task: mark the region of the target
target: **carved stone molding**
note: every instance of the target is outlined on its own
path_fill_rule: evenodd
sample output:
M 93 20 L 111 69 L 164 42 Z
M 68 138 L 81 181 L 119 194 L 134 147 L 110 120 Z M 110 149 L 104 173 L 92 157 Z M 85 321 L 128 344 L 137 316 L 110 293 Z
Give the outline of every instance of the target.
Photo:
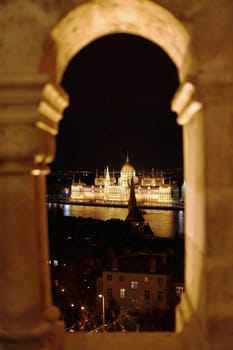
M 56 135 L 58 131 L 58 124 L 62 118 L 63 111 L 68 105 L 68 97 L 63 90 L 62 93 L 53 85 L 49 83 L 45 85 L 42 94 L 43 98 L 38 107 L 38 111 L 40 114 L 40 118 L 36 123 L 37 127 L 48 132 L 53 135 Z
M 44 85 L 47 81 L 47 75 L 39 73 L 18 73 L 10 74 L 8 73 L 4 75 L 0 75 L 0 106 L 29 105 L 34 104 L 35 106 L 39 102 L 41 94 L 42 89 Z
M 188 81 L 186 82 L 180 86 L 175 95 L 172 102 L 172 110 L 178 114 L 177 121 L 178 125 L 184 125 L 188 123 L 201 109 L 202 107 L 202 103 L 197 100 L 196 97 L 196 89 L 194 84 Z
M 45 168 L 45 164 L 49 163 L 53 160 L 55 153 L 55 136 L 58 131 L 58 124 L 62 117 L 64 108 L 68 105 L 68 97 L 62 89 L 49 84 L 45 84 L 45 76 L 40 74 L 28 75 L 10 75 L 0 76 L 0 160 L 2 160 L 0 170 L 5 171 L 14 169 L 24 168 L 18 162 L 24 163 L 30 169 L 34 169 L 36 163 L 36 168 Z

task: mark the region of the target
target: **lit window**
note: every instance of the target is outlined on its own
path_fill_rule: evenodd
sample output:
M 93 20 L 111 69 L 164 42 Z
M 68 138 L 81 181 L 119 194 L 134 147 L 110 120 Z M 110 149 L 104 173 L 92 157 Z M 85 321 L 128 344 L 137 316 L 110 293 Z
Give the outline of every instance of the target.
M 144 282 L 146 283 L 150 282 L 149 281 L 148 277 L 146 276 L 145 275 Z
M 107 279 L 108 281 L 112 281 L 112 275 L 107 275 Z
M 57 286 L 58 286 L 59 282 L 57 279 L 55 280 L 54 281 L 54 285 Z
M 150 291 L 149 290 L 145 290 L 145 293 L 144 294 L 145 300 L 150 300 Z
M 137 289 L 138 287 L 138 281 L 131 281 L 131 289 Z
M 177 285 L 176 288 L 176 295 L 179 296 L 181 295 L 184 290 L 184 289 L 183 285 Z
M 58 266 L 59 264 L 58 260 L 53 260 L 53 266 Z
M 123 299 L 125 298 L 125 290 L 126 289 L 122 288 L 120 290 L 120 298 Z

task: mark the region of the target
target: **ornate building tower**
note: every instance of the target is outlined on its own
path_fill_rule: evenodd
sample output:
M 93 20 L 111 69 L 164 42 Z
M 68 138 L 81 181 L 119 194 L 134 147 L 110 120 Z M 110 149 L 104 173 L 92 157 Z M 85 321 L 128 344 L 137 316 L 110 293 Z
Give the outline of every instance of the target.
M 126 161 L 122 167 L 118 181 L 118 185 L 124 187 L 129 187 L 131 182 L 132 177 L 134 181 L 134 185 L 138 183 L 138 178 L 136 177 L 136 173 L 134 168 L 129 162 L 129 157 L 127 152 Z

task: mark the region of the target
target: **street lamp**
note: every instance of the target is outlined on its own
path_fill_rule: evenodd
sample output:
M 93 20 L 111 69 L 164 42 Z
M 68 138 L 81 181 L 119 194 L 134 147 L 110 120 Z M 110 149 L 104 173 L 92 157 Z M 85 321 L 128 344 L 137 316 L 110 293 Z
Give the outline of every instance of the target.
M 103 323 L 103 327 L 105 324 L 105 307 L 104 296 L 101 294 L 99 294 L 98 297 L 102 299 L 102 311 Z

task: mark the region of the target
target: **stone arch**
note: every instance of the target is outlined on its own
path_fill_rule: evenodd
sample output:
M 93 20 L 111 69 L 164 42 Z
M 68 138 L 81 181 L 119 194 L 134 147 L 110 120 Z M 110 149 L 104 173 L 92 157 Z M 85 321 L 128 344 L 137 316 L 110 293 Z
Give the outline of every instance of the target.
M 44 100 L 39 104 L 39 110 L 40 114 L 45 115 L 50 119 L 60 121 L 57 111 L 59 111 L 61 119 L 62 109 L 66 107 L 68 103 L 67 99 L 61 86 L 62 77 L 71 59 L 82 49 L 93 41 L 99 38 L 110 34 L 123 33 L 137 35 L 144 38 L 161 47 L 166 53 L 177 67 L 180 85 L 172 102 L 172 110 L 178 114 L 177 123 L 180 125 L 186 125 L 196 115 L 201 112 L 202 106 L 200 102 L 195 100 L 195 86 L 188 78 L 195 76 L 194 67 L 195 60 L 193 56 L 190 34 L 183 25 L 171 12 L 157 4 L 147 0 L 143 1 L 126 0 L 93 0 L 79 6 L 72 10 L 52 29 L 45 45 L 40 67 L 42 71 L 47 73 L 49 82 L 44 86 L 43 95 Z M 186 259 L 186 269 L 191 271 L 196 257 L 189 257 L 188 262 Z M 184 321 L 178 314 L 177 330 L 182 331 Z M 195 306 L 199 304 L 199 288 L 194 297 L 194 302 Z M 186 212 L 192 209 L 192 203 L 186 202 Z M 189 145 L 187 141 L 184 145 L 184 154 L 187 154 Z M 189 282 L 189 288 L 191 291 L 195 279 Z M 198 147 L 198 153 L 201 153 L 203 145 L 200 143 Z M 192 317 L 192 310 L 188 309 L 188 319 Z M 193 304 L 189 300 L 184 302 L 186 308 L 188 303 Z M 200 268 L 198 274 L 202 272 L 202 266 L 200 263 Z M 186 185 L 189 186 L 189 182 L 186 178 Z M 185 230 L 189 230 L 188 223 Z M 191 228 L 191 235 L 194 234 Z
M 60 349 L 64 332 L 63 326 L 59 336 L 58 312 L 52 306 L 47 258 L 47 224 L 44 198 L 46 163 L 50 163 L 54 156 L 54 137 L 64 109 L 68 103 L 64 91 L 59 87 L 62 71 L 72 57 L 72 47 L 61 50 L 62 41 L 70 37 L 65 26 L 58 41 L 55 32 L 59 25 L 54 27 L 45 47 L 40 69 L 48 74 L 38 74 L 38 64 L 42 41 L 59 18 L 76 3 L 83 3 L 68 14 L 60 24 L 68 18 L 75 23 L 71 15 L 79 11 L 80 40 L 84 32 L 83 24 L 92 24 L 89 40 L 107 33 L 106 22 L 113 32 L 126 32 L 140 35 L 150 39 L 153 31 L 157 42 L 167 52 L 178 68 L 181 84 L 171 106 L 178 113 L 178 123 L 184 126 L 184 160 L 187 190 L 185 198 L 186 225 L 186 286 L 178 314 L 178 331 L 182 329 L 182 334 L 114 334 L 114 346 L 126 349 L 133 343 L 137 350 L 145 347 L 154 348 L 157 343 L 162 350 L 179 349 L 232 349 L 232 329 L 233 309 L 232 286 L 232 251 L 233 247 L 232 232 L 232 93 L 232 39 L 231 26 L 232 2 L 228 0 L 216 1 L 156 0 L 166 7 L 168 11 L 148 0 L 34 0 L 24 1 L 0 1 L 2 26 L 1 35 L 0 114 L 1 144 L 0 150 L 1 220 L 1 255 L 0 342 L 2 348 L 32 349 Z M 111 335 L 90 336 L 79 334 L 72 343 L 64 345 L 64 349 L 82 348 L 88 349 L 112 349 L 113 343 Z M 193 47 L 198 61 L 198 72 L 193 65 Z M 177 33 L 176 44 L 170 40 L 171 48 L 166 38 L 174 38 Z M 43 99 L 36 110 L 43 86 Z M 79 46 L 88 45 L 88 40 L 83 40 Z M 195 101 L 197 95 L 203 104 Z M 172 14 L 178 16 L 181 22 L 177 21 Z M 150 23 L 145 22 L 145 13 Z M 170 18 L 170 24 L 164 23 Z
M 157 45 L 164 50 L 176 66 L 180 83 L 180 87 L 172 103 L 172 110 L 181 116 L 177 119 L 178 124 L 182 125 L 194 115 L 201 108 L 201 104 L 193 99 L 195 88 L 193 82 L 187 82 L 188 78 L 193 79 L 196 64 L 193 53 L 190 34 L 181 22 L 173 14 L 163 7 L 149 0 L 140 1 L 128 0 L 127 2 L 123 0 L 94 0 L 89 2 L 85 2 L 72 10 L 53 27 L 45 43 L 40 64 L 40 70 L 48 75 L 48 82 L 45 86 L 43 92 L 43 99 L 39 105 L 38 109 L 41 115 L 45 115 L 48 119 L 52 119 L 54 123 L 59 123 L 62 117 L 62 112 L 69 103 L 68 98 L 61 85 L 62 79 L 68 65 L 74 56 L 93 41 L 99 38 L 112 34 L 126 33 L 139 36 L 148 40 Z M 54 128 L 53 135 L 57 134 L 57 127 Z M 41 124 L 40 127 L 45 129 L 48 127 Z
M 137 35 L 149 40 L 162 48 L 168 55 L 175 64 L 178 70 L 180 82 L 184 82 L 186 76 L 190 74 L 192 57 L 190 53 L 190 36 L 188 32 L 172 13 L 159 5 L 148 0 L 139 2 L 132 0 L 125 1 L 123 0 L 112 1 L 114 0 L 102 1 L 95 0 L 83 4 L 70 11 L 52 30 L 48 39 L 45 45 L 44 52 L 41 63 L 41 69 L 49 74 L 49 80 L 59 85 L 63 74 L 70 60 L 83 48 L 96 39 L 109 34 L 120 33 L 125 33 Z

